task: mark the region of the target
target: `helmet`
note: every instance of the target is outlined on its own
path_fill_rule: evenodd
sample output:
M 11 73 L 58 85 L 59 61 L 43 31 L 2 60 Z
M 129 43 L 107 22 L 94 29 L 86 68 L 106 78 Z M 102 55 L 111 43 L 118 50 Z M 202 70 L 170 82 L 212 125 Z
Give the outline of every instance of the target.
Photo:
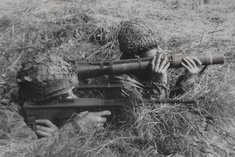
M 78 83 L 78 79 L 76 74 L 72 70 L 71 66 L 60 57 L 52 55 L 39 55 L 34 57 L 26 62 L 22 64 L 22 68 L 18 71 L 17 79 L 19 86 L 19 94 L 27 100 L 34 101 L 41 101 L 60 96 L 67 94 L 69 90 L 73 89 Z
M 151 49 L 157 47 L 159 42 L 160 38 L 157 34 L 153 32 L 151 28 L 146 24 L 146 22 L 139 19 L 134 19 L 126 21 L 123 25 L 122 25 L 118 35 L 119 47 L 120 51 L 124 54 L 122 55 L 132 55 L 132 56 L 136 55 L 141 54 L 141 53 Z

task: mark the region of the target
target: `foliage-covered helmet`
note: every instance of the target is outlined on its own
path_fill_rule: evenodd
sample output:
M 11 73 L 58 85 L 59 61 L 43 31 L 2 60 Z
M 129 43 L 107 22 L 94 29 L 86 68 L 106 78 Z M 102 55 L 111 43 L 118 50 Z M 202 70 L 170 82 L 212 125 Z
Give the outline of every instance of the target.
M 158 46 L 160 39 L 159 35 L 156 34 L 150 27 L 146 22 L 140 19 L 134 19 L 126 21 L 123 25 L 122 25 L 118 35 L 119 47 L 120 51 L 125 55 L 129 55 L 134 56 L 132 55 L 137 55 L 141 54 L 141 53 L 156 47 Z
M 21 69 L 18 73 L 17 78 L 19 85 L 19 94 L 22 96 L 26 99 L 32 101 L 41 101 L 60 96 L 67 94 L 69 90 L 73 89 L 76 85 L 78 81 L 77 75 L 73 72 L 71 66 L 60 57 L 52 55 L 38 55 L 33 58 L 22 64 L 22 68 Z

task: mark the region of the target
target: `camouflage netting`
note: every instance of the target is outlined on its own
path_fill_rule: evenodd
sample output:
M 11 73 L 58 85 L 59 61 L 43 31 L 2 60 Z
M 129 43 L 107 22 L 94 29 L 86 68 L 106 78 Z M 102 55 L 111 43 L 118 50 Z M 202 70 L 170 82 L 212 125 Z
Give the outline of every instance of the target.
M 153 32 L 153 29 L 144 21 L 140 19 L 131 19 L 131 20 L 124 22 L 124 23 L 121 27 L 118 37 L 120 51 L 125 55 L 132 55 L 132 56 L 140 54 L 145 51 L 149 50 L 153 48 L 157 48 L 159 46 L 161 39 L 159 35 L 155 32 Z
M 71 66 L 60 57 L 53 55 L 39 55 L 31 59 L 25 63 L 22 64 L 22 68 L 18 73 L 17 80 L 19 84 L 19 92 L 25 99 L 33 101 L 40 101 L 58 96 L 64 95 L 65 94 L 70 90 L 74 88 L 78 83 L 77 75 L 73 72 Z

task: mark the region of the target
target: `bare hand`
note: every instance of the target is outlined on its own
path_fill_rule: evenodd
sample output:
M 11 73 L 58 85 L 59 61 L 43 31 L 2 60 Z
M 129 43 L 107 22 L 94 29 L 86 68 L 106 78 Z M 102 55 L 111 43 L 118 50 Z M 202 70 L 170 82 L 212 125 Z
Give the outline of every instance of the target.
M 107 116 L 111 115 L 111 112 L 107 110 L 103 111 L 97 112 L 87 112 L 87 111 L 79 113 L 78 116 L 77 122 L 81 129 L 81 131 L 87 133 L 95 130 L 96 129 L 103 129 L 103 127 L 104 123 L 108 120 L 103 116 Z
M 200 71 L 200 68 L 202 64 L 201 62 L 198 58 L 194 58 L 187 57 L 183 58 L 183 62 L 181 63 L 183 67 L 184 67 L 188 70 L 186 72 L 193 75 L 197 75 Z
M 152 71 L 155 77 L 157 77 L 157 78 L 159 82 L 163 82 L 167 83 L 167 69 L 169 68 L 170 64 L 171 63 L 167 61 L 167 57 L 163 57 L 165 58 L 163 60 L 162 55 L 161 53 L 158 57 L 155 56 L 152 61 L 151 64 Z
M 59 130 L 56 125 L 53 124 L 50 120 L 44 119 L 40 119 L 36 120 L 36 131 L 37 135 L 39 135 L 43 137 L 48 137 L 52 136 L 59 131 Z

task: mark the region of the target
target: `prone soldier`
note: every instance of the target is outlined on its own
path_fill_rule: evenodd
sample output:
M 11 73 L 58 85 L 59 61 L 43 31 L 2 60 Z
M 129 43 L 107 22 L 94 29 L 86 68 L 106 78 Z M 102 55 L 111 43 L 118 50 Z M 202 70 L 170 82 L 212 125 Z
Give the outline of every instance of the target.
M 39 55 L 28 61 L 22 64 L 22 67 L 18 74 L 17 78 L 19 86 L 19 94 L 22 99 L 24 99 L 24 103 L 39 103 L 41 104 L 51 102 L 58 99 L 69 99 L 78 98 L 73 93 L 73 89 L 78 83 L 78 79 L 76 74 L 72 71 L 71 66 L 60 57 L 52 55 L 47 56 L 45 55 Z M 86 111 L 78 113 L 76 117 L 71 120 L 65 127 L 72 129 L 76 131 L 89 132 L 95 129 L 101 129 L 106 121 L 106 118 L 103 116 L 107 116 L 111 114 L 111 112 L 107 110 L 103 111 L 97 112 L 90 112 Z M 35 130 L 37 134 L 42 137 L 47 137 L 51 136 L 59 131 L 58 127 L 62 124 L 53 124 L 50 120 L 46 119 L 36 119 L 36 125 Z
M 123 84 L 124 89 L 120 94 L 125 97 L 129 97 L 130 104 L 135 103 L 136 98 L 137 99 L 141 100 L 143 96 L 146 97 L 153 97 L 158 100 L 162 100 L 168 97 L 173 97 L 183 93 L 193 87 L 199 79 L 200 67 L 202 64 L 200 60 L 196 58 L 191 58 L 187 57 L 183 58 L 182 66 L 186 69 L 184 75 L 180 76 L 176 83 L 175 88 L 170 90 L 167 81 L 167 71 L 170 65 L 169 60 L 168 62 L 167 57 L 163 57 L 163 54 L 158 51 L 160 38 L 145 22 L 139 19 L 133 19 L 127 21 L 122 25 L 118 35 L 119 48 L 122 53 L 121 60 L 126 59 L 140 58 L 153 57 L 151 64 L 150 70 L 143 73 L 136 74 L 132 75 L 128 74 L 129 75 L 124 74 L 118 76 L 110 77 L 110 83 L 119 83 Z

